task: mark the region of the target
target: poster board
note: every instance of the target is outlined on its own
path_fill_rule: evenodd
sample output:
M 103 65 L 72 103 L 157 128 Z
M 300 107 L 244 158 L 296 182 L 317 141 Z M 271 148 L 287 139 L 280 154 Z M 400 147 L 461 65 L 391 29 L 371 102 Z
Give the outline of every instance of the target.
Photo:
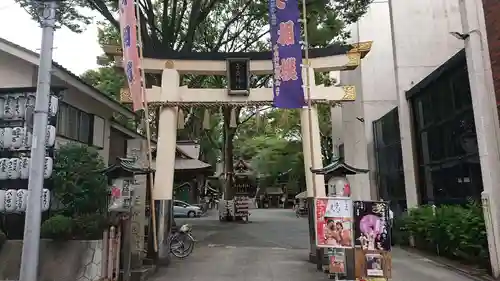
M 378 201 L 353 201 L 354 221 L 354 235 L 355 245 L 365 250 L 391 251 L 390 223 L 388 202 Z
M 354 238 L 355 248 L 355 277 L 362 279 L 384 278 L 389 280 L 392 276 L 392 259 L 390 254 L 391 248 L 389 206 L 388 202 L 380 201 L 353 201 Z
M 346 197 L 326 197 L 322 198 L 315 198 L 315 219 L 314 223 L 315 227 L 316 243 L 317 247 L 326 248 L 351 248 L 354 246 L 353 235 L 353 204 L 351 199 Z
M 380 251 L 374 251 L 364 250 L 360 248 L 355 248 L 355 277 L 359 279 L 363 279 L 368 280 L 375 278 L 392 279 L 392 258 L 390 252 Z
M 334 274 L 345 275 L 347 270 L 346 259 L 345 253 L 343 249 L 335 249 L 329 248 L 328 254 L 329 262 L 329 272 L 330 274 Z

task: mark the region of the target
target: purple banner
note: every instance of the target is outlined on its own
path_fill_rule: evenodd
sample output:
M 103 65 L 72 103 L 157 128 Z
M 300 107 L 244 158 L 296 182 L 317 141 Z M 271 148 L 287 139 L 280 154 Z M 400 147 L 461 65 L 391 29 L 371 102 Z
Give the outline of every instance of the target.
M 290 109 L 297 108 L 302 108 L 305 104 L 301 67 L 302 61 L 302 52 L 300 43 L 301 31 L 299 20 L 300 14 L 298 4 L 298 0 L 269 0 L 270 10 L 270 23 L 271 43 L 273 58 L 273 64 L 274 76 L 273 80 L 274 102 L 274 106 L 278 108 L 286 108 Z

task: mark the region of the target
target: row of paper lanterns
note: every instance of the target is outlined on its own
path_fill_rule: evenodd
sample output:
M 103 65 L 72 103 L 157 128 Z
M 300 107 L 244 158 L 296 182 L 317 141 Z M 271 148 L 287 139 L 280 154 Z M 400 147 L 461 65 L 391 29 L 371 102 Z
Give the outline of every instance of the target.
M 0 180 L 5 180 L 9 179 L 13 180 L 18 179 L 28 179 L 30 167 L 30 158 L 26 157 L 21 157 L 19 158 L 0 158 Z M 51 177 L 53 170 L 53 159 L 50 157 L 45 157 L 43 175 L 46 180 Z
M 7 190 L 0 190 L 0 213 L 18 213 L 25 212 L 28 204 L 29 196 L 30 192 L 26 189 L 17 189 L 19 190 L 12 189 Z M 51 194 L 48 189 L 42 189 L 41 204 L 42 211 L 47 211 L 50 207 L 50 202 Z
M 12 128 L 8 127 L 0 128 L 0 149 L 15 150 L 30 150 L 32 145 L 32 133 L 25 127 L 14 127 Z M 54 146 L 56 138 L 56 128 L 50 124 L 47 129 L 45 144 L 48 148 Z
M 35 104 L 35 93 L 26 94 L 12 94 L 0 96 L 0 119 L 8 119 L 15 120 L 22 119 L 26 118 L 27 108 L 34 108 Z M 55 96 L 51 96 L 49 102 L 49 116 L 56 116 L 58 109 L 58 98 Z

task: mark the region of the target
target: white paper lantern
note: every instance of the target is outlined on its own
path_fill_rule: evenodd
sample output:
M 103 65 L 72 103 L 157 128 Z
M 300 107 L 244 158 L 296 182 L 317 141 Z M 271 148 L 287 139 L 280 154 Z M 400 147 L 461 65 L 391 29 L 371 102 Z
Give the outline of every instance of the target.
M 35 107 L 36 97 L 36 93 L 29 93 L 27 96 L 26 107 Z
M 5 208 L 5 212 L 10 213 L 15 212 L 16 210 L 16 199 L 17 191 L 13 189 L 10 189 L 6 191 L 4 201 Z
M 27 198 L 28 194 L 28 190 L 24 189 L 18 189 L 16 193 L 16 211 L 19 212 L 24 212 L 26 211 L 27 203 L 28 203 Z
M 45 157 L 44 168 L 44 178 L 47 179 L 51 177 L 53 170 L 53 159 L 49 157 Z
M 4 116 L 5 97 L 4 99 L 4 97 L 0 97 L 0 118 L 1 120 Z
M 5 211 L 5 195 L 6 191 L 4 190 L 0 190 L 0 213 L 6 212 Z
M 4 105 L 4 119 L 11 119 L 13 118 L 15 113 L 16 99 L 14 96 L 10 95 L 6 97 Z
M 56 137 L 56 129 L 54 126 L 51 125 L 47 126 L 47 129 L 45 145 L 48 147 L 50 147 L 54 146 Z
M 22 157 L 20 161 L 20 178 L 23 179 L 28 179 L 29 175 L 30 163 L 30 158 L 26 157 Z
M 36 100 L 34 92 L 33 94 L 30 93 L 27 97 L 25 108 L 25 119 L 29 118 L 28 117 L 27 114 L 31 112 L 31 114 L 33 114 L 35 106 L 35 102 Z M 28 110 L 26 109 L 30 108 L 33 110 Z
M 18 179 L 20 176 L 20 159 L 18 158 L 10 158 L 8 164 L 8 178 L 11 179 Z
M 49 116 L 55 116 L 57 114 L 58 110 L 58 101 L 59 101 L 57 97 L 56 96 L 52 96 L 50 97 L 49 108 Z
M 22 119 L 25 117 L 26 107 L 26 103 L 27 101 L 25 97 L 23 96 L 19 96 L 16 100 L 16 107 L 15 114 L 14 118 L 19 119 L 17 118 Z
M 8 163 L 9 159 L 7 158 L 0 158 L 0 180 L 4 180 L 8 179 Z
M 24 134 L 23 128 L 19 127 L 14 127 L 12 130 L 12 134 L 11 149 L 17 149 L 21 148 Z
M 41 207 L 42 211 L 46 211 L 49 210 L 51 201 L 51 194 L 49 190 L 48 189 L 44 189 L 42 190 Z
M 12 128 L 7 128 L 9 127 L 5 128 L 4 127 L 3 142 L 3 148 L 5 149 L 9 149 L 11 148 L 12 140 Z
M 24 128 L 23 129 L 23 136 L 22 143 L 21 147 L 24 149 L 28 150 L 31 148 L 32 142 L 32 134 L 26 127 Z

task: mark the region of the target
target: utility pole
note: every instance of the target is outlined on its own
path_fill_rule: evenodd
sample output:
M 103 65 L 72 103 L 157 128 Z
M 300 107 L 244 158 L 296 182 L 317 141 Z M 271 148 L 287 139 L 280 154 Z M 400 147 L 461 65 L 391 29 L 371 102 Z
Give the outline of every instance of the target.
M 19 279 L 21 281 L 37 281 L 38 271 L 41 218 L 41 200 L 44 177 L 43 173 L 46 149 L 45 144 L 46 134 L 47 130 L 52 62 L 53 43 L 57 3 L 55 0 L 43 1 L 38 2 L 43 5 L 43 11 L 41 19 L 42 35 L 42 39 L 37 84 L 36 99 L 34 113 L 32 147 L 30 156 L 31 160 L 29 175 L 28 186 L 29 196 L 26 213 L 22 255 Z

